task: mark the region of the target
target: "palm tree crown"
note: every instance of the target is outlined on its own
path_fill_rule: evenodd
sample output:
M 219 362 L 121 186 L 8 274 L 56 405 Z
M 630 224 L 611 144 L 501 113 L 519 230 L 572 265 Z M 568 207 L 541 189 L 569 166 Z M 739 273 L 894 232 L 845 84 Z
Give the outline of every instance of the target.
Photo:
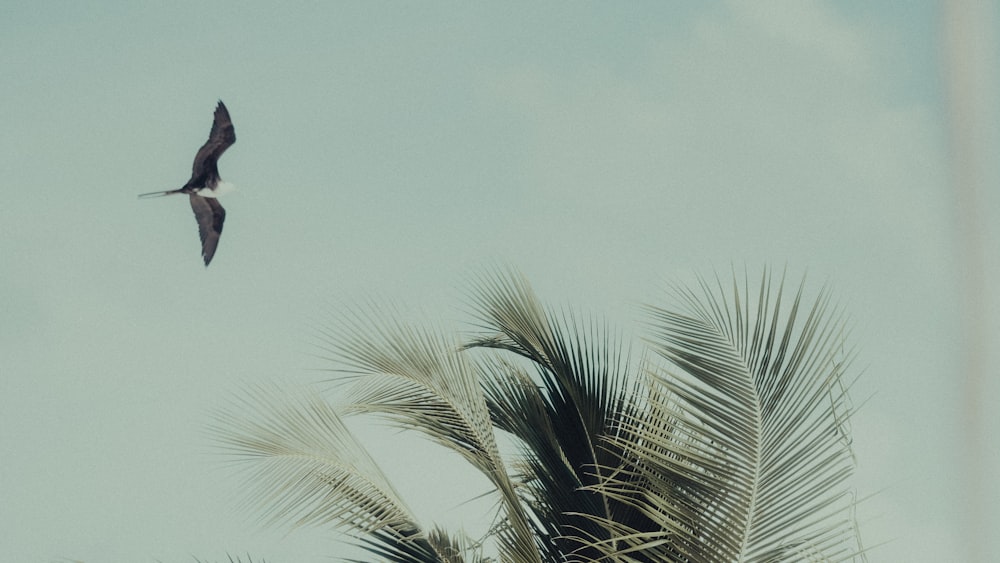
M 766 270 L 754 291 L 747 276 L 727 282 L 700 280 L 696 288 L 674 287 L 678 308 L 648 307 L 647 339 L 634 344 L 601 321 L 544 308 L 523 278 L 508 271 L 485 277 L 476 285 L 477 328 L 471 337 L 407 324 L 382 308 L 352 315 L 323 337 L 351 386 L 346 405 L 336 408 L 309 390 L 289 394 L 276 388 L 256 388 L 218 416 L 216 430 L 226 448 L 247 461 L 253 492 L 246 497 L 276 523 L 334 525 L 352 533 L 373 556 L 392 562 L 510 561 L 515 562 L 616 561 L 660 562 L 803 561 L 852 561 L 865 559 L 853 513 L 856 502 L 847 482 L 854 469 L 847 424 L 852 411 L 844 378 L 853 354 L 844 346 L 844 324 L 824 289 L 812 303 L 803 302 L 803 283 L 791 298 Z M 342 416 L 376 414 L 453 450 L 486 476 L 495 489 L 498 511 L 486 543 L 419 523 L 365 450 L 341 422 Z M 502 455 L 497 438 L 503 433 L 517 445 L 517 455 Z

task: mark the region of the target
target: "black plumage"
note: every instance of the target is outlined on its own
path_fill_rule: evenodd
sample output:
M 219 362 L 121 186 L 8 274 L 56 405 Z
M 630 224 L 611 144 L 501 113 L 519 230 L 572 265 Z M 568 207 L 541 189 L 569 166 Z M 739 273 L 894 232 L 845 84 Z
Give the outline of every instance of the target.
M 236 141 L 235 130 L 225 104 L 220 100 L 215 110 L 213 125 L 208 139 L 196 154 L 193 164 L 191 179 L 180 189 L 142 194 L 138 197 L 155 197 L 176 194 L 189 194 L 190 203 L 199 227 L 199 232 L 202 244 L 202 254 L 206 267 L 211 262 L 219 242 L 226 214 L 224 209 L 215 197 L 221 180 L 218 170 L 218 159 Z

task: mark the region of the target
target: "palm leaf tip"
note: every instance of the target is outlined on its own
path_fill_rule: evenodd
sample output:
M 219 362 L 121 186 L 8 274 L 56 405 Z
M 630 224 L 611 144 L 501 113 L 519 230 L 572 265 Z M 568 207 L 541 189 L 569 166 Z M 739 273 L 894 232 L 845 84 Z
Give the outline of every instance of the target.
M 247 469 L 246 477 L 251 488 L 243 503 L 262 510 L 262 515 L 268 523 L 292 522 L 293 526 L 312 525 L 333 525 L 354 533 L 369 534 L 380 531 L 402 538 L 419 529 L 404 503 L 364 448 L 350 432 L 330 405 L 307 389 L 285 390 L 269 387 L 258 387 L 248 392 L 217 414 L 217 437 L 222 447 Z

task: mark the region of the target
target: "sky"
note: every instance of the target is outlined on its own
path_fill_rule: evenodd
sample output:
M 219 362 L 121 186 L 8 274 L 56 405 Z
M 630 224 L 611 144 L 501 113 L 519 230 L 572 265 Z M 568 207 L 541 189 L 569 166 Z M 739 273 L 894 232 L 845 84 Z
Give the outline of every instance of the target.
M 314 332 L 346 305 L 376 298 L 406 305 L 430 320 L 467 320 L 467 282 L 492 264 L 508 264 L 525 274 L 543 299 L 634 324 L 640 304 L 668 304 L 666 284 L 720 271 L 785 267 L 815 290 L 826 283 L 851 319 L 850 341 L 858 350 L 853 431 L 862 536 L 873 561 L 1000 560 L 999 508 L 976 514 L 977 499 L 1000 498 L 996 419 L 974 432 L 971 403 L 987 411 L 1000 400 L 997 342 L 1000 337 L 1000 175 L 990 155 L 1000 146 L 1000 122 L 995 111 L 996 7 L 963 21 L 934 2 L 496 2 L 245 2 L 8 2 L 0 25 L 0 178 L 0 532 L 4 560 L 110 562 L 224 560 L 226 552 L 274 561 L 322 561 L 348 552 L 329 529 L 265 528 L 239 504 L 241 482 L 206 434 L 212 412 L 253 381 L 297 386 L 322 379 Z M 486 482 L 432 446 L 377 427 L 357 429 L 422 521 L 476 532 L 482 507 L 462 503 L 484 491 Z M 229 214 L 214 262 L 203 267 L 195 222 L 184 198 L 137 200 L 136 194 L 183 186 L 219 98 L 227 104 L 239 139 L 220 161 L 221 176 L 239 189 L 222 200 Z M 975 88 L 955 88 L 955 59 L 970 70 Z M 984 110 L 969 123 L 956 118 L 955 99 Z

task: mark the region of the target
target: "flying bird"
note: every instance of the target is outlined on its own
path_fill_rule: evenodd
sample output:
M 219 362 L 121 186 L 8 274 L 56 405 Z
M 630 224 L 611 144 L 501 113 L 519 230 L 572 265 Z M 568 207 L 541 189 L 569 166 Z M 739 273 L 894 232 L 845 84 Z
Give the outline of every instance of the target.
M 198 224 L 202 247 L 202 254 L 206 268 L 211 262 L 219 242 L 226 214 L 224 209 L 216 198 L 223 193 L 233 189 L 232 185 L 221 181 L 217 165 L 219 157 L 236 141 L 235 130 L 226 107 L 220 99 L 215 110 L 214 120 L 208 140 L 199 150 L 194 159 L 191 179 L 179 189 L 141 194 L 139 198 L 158 197 L 176 194 L 188 194 L 191 206 Z

